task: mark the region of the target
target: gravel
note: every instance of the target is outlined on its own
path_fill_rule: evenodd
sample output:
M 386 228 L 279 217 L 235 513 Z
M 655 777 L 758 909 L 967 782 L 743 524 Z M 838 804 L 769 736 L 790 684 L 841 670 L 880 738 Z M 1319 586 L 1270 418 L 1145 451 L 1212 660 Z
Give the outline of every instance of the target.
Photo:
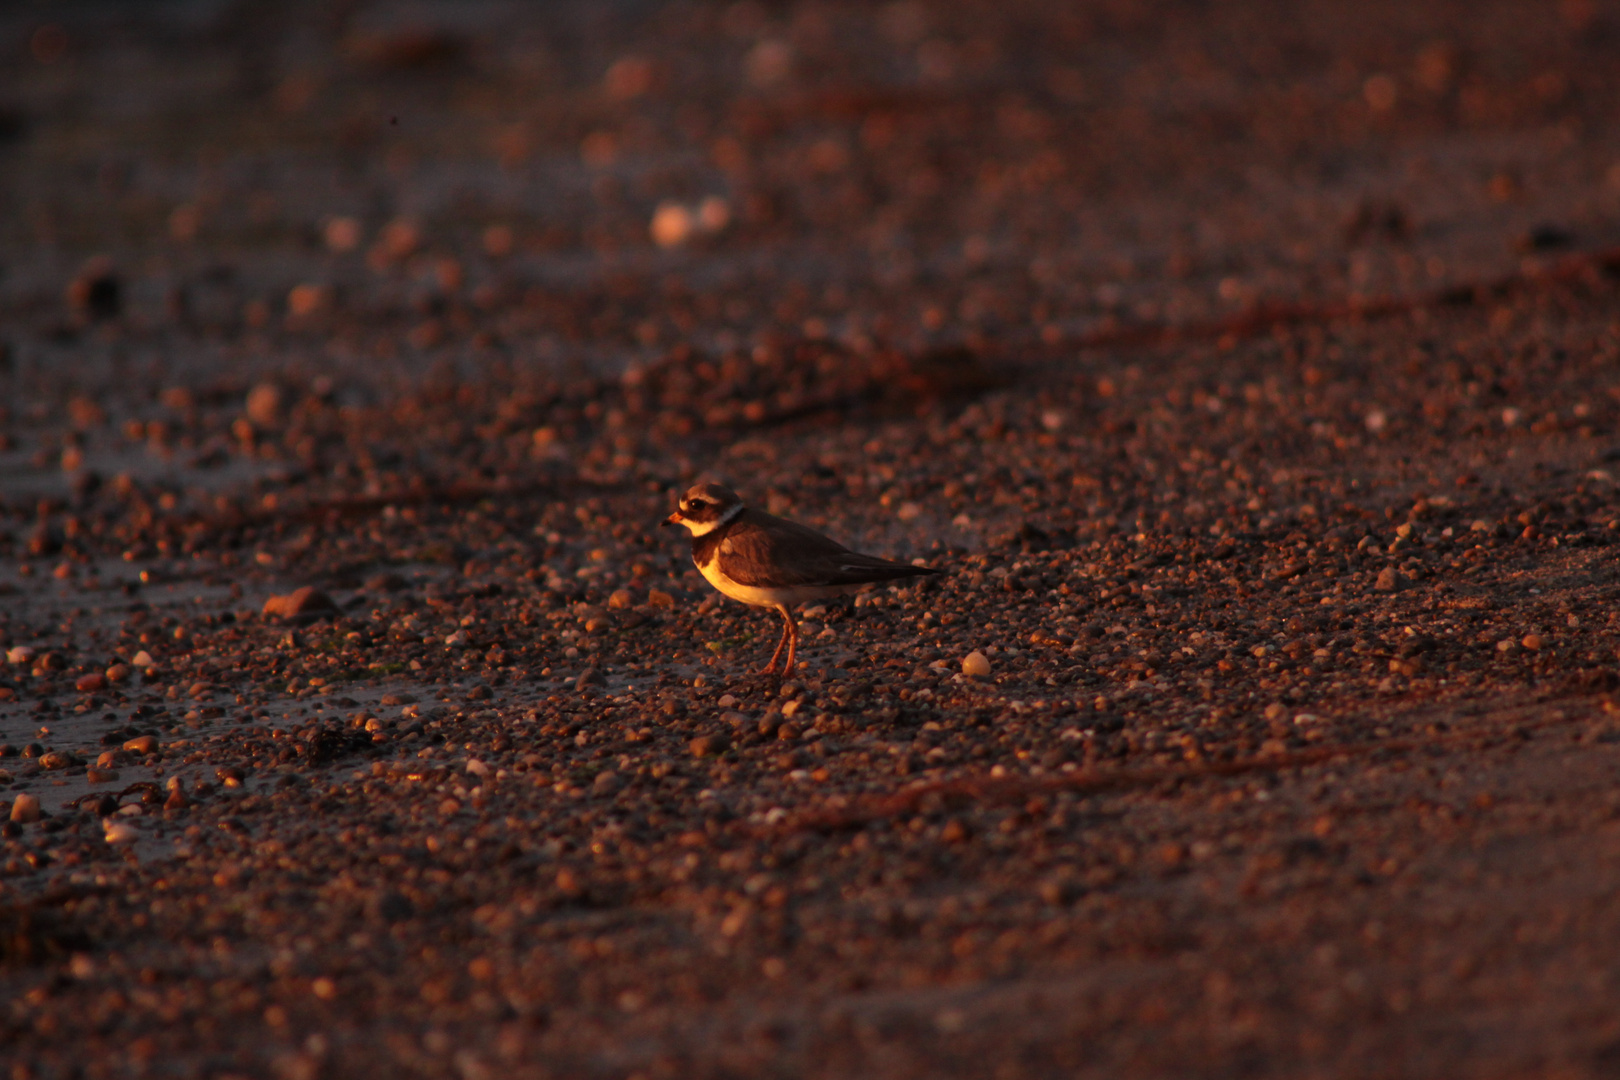
M 0 991 L 15 1076 L 1174 1076 L 1605 1075 L 1614 1049 L 1602 1002 L 1620 932 L 1608 849 L 1620 728 L 1613 549 L 1620 540 L 1615 77 L 1607 12 L 1484 4 L 1463 21 L 1423 8 L 1212 6 L 644 6 L 605 16 L 362 6 L 333 20 L 234 9 L 196 22 L 162 11 L 127 26 L 51 7 L 0 16 L 23 60 L 0 70 L 0 151 L 6 155 L 0 319 Z M 770 621 L 714 595 L 658 521 L 700 475 L 863 551 L 923 561 L 944 576 L 803 611 L 802 669 L 790 683 L 755 674 Z

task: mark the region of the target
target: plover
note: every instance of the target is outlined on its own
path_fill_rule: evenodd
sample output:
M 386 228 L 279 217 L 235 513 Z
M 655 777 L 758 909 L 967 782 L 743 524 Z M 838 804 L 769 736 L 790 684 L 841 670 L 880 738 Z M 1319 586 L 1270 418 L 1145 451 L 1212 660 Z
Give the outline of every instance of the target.
M 789 608 L 805 602 L 855 592 L 867 585 L 937 574 L 941 571 L 854 552 L 806 526 L 750 508 L 733 491 L 717 483 L 701 483 L 690 488 L 663 524 L 684 526 L 691 533 L 693 563 L 719 592 L 744 604 L 775 609 L 784 619 L 783 634 L 764 674 L 774 673 L 785 646 L 787 651 L 781 674 L 790 675 L 795 665 L 798 628 Z

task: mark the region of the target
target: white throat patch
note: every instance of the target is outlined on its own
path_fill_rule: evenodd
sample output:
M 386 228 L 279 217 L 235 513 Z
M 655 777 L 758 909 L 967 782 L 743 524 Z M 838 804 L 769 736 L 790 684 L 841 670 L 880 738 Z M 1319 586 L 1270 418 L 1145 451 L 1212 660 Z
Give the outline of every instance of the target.
M 730 508 L 719 518 L 712 522 L 702 523 L 691 522 L 684 519 L 680 522 L 690 531 L 693 538 L 702 537 L 735 519 L 745 508 L 744 504 L 738 503 Z

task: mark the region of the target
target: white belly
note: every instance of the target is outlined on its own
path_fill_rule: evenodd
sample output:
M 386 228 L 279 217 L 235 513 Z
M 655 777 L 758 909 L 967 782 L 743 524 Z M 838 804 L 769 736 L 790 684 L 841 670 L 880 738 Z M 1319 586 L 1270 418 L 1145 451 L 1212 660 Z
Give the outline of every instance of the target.
M 717 556 L 708 565 L 698 566 L 700 571 L 713 587 L 728 597 L 748 605 L 772 608 L 791 607 L 801 603 L 858 590 L 861 586 L 846 587 L 812 586 L 773 588 L 744 585 L 726 576 L 720 568 L 720 560 Z

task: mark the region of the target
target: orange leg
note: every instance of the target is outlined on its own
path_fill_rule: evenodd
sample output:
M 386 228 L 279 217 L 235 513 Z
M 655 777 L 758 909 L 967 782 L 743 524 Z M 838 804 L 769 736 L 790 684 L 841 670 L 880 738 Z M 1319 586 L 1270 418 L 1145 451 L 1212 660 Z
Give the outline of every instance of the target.
M 791 675 L 795 668 L 798 631 L 796 623 L 790 614 L 784 609 L 784 617 L 786 621 L 786 629 L 788 636 L 788 651 L 783 670 L 784 677 Z
M 786 608 L 777 608 L 784 618 L 785 624 L 783 634 L 769 663 L 761 673 L 766 674 L 775 673 L 778 660 L 782 653 L 784 646 L 789 647 L 788 660 L 784 675 L 792 668 L 794 651 L 789 637 L 796 638 L 792 620 Z

